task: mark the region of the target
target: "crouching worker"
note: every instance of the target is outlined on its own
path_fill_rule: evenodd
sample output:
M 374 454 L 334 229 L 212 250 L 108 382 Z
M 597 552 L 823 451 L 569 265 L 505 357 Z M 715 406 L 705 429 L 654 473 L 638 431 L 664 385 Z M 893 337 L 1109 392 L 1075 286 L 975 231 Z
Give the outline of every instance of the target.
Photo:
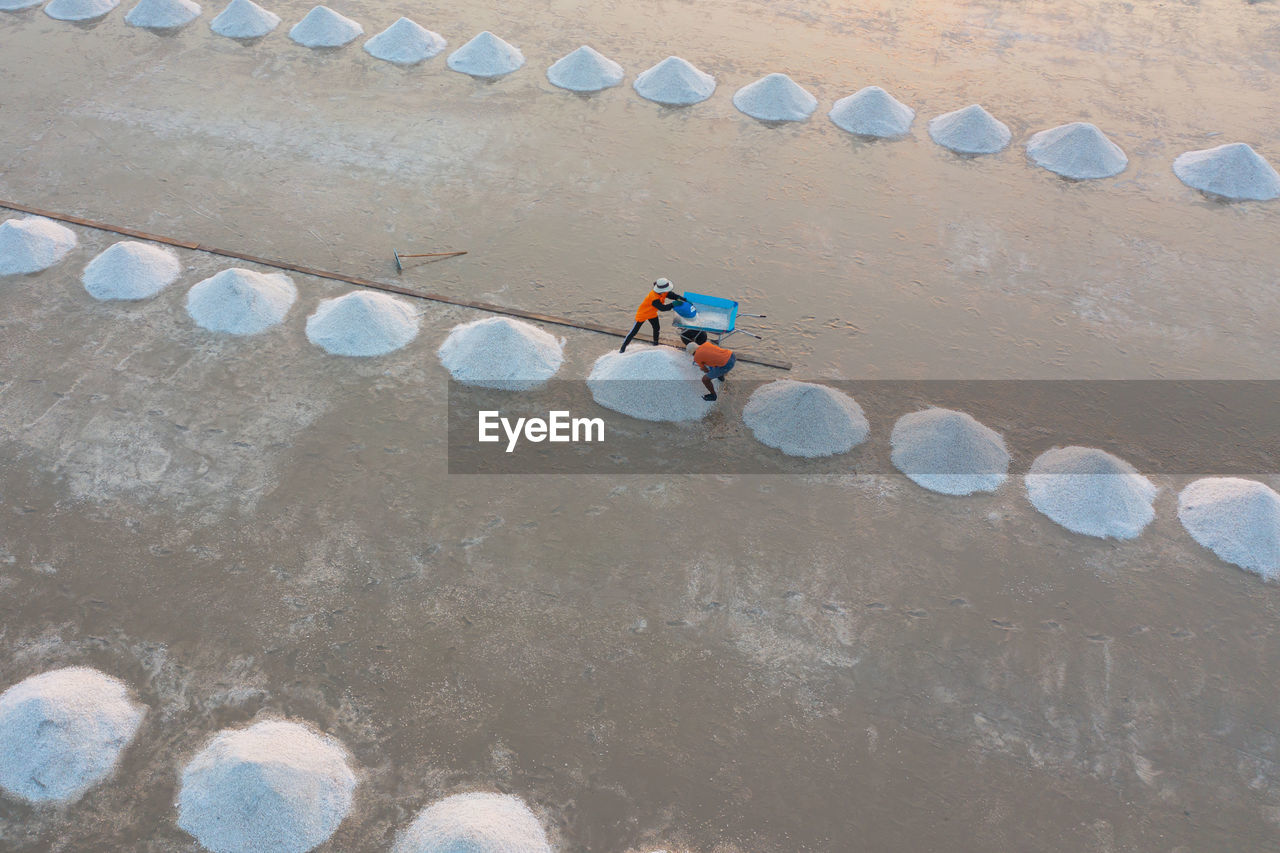
M 654 283 L 651 290 L 643 300 L 636 312 L 634 325 L 623 341 L 619 352 L 625 352 L 627 347 L 641 329 L 646 321 L 651 325 L 653 333 L 653 344 L 658 345 L 660 331 L 659 312 L 671 311 L 676 302 L 686 301 L 682 296 L 674 292 L 674 287 L 671 281 L 665 278 L 659 278 Z
M 704 334 L 700 335 L 701 342 L 695 341 L 688 344 L 685 350 L 693 355 L 695 363 L 703 372 L 702 382 L 708 392 L 702 399 L 710 402 L 717 400 L 717 394 L 711 381 L 718 379 L 723 383 L 728 373 L 736 365 L 736 357 L 733 351 L 719 346 L 707 340 Z

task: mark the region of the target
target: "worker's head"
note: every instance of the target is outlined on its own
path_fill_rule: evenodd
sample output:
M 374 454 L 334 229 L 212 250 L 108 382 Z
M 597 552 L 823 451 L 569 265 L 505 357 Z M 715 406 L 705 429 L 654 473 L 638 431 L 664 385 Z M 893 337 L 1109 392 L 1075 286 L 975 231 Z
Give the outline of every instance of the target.
M 690 355 L 694 355 L 699 347 L 699 343 L 691 342 L 686 345 L 686 350 Z
M 653 290 L 658 293 L 664 293 L 672 291 L 674 287 L 671 281 L 665 278 L 659 278 L 654 283 Z

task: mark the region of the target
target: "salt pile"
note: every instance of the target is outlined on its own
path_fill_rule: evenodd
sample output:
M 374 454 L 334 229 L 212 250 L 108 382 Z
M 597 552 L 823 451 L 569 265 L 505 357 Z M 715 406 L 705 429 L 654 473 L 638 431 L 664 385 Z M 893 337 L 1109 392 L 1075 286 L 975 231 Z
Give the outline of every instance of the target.
M 684 421 L 701 419 L 711 410 L 712 404 L 701 399 L 705 391 L 701 383 L 701 372 L 686 353 L 666 347 L 633 348 L 627 353 L 610 352 L 600 357 L 594 364 L 587 381 L 593 397 L 599 405 L 639 419 L 653 421 Z
M 279 16 L 263 8 L 251 0 L 233 0 L 211 23 L 211 28 L 214 32 L 229 38 L 245 39 L 262 37 L 274 30 L 281 20 Z
M 406 65 L 416 64 L 440 53 L 446 45 L 446 40 L 440 35 L 421 26 L 408 18 L 401 17 L 388 28 L 365 43 L 364 50 L 373 57 L 397 64 Z
M 417 315 L 407 303 L 386 294 L 367 291 L 355 291 L 338 298 L 322 300 L 314 313 L 307 320 L 306 335 L 312 343 L 333 354 L 352 356 L 373 356 L 385 354 L 401 348 L 414 339 L 418 332 Z
M 716 82 L 712 76 L 701 71 L 681 58 L 670 56 L 639 75 L 633 83 L 633 88 L 641 97 L 666 105 L 688 105 L 704 101 L 712 95 L 716 87 Z
M 1053 448 L 1037 457 L 1025 478 L 1027 494 L 1033 505 L 1052 520 L 1072 531 L 1096 537 L 1126 539 L 1135 538 L 1155 516 L 1152 504 L 1157 491 L 1156 487 L 1126 462 L 1099 449 L 1070 446 L 1065 448 Z
M 0 224 L 0 275 L 26 274 L 41 271 L 61 261 L 77 243 L 76 234 L 69 229 L 48 219 L 33 216 L 20 219 L 10 219 Z
M 831 121 L 845 131 L 864 136 L 890 138 L 907 134 L 915 116 L 914 110 L 898 101 L 878 86 L 868 86 L 853 94 L 837 101 L 828 114 Z
M 736 91 L 732 99 L 735 107 L 745 114 L 763 121 L 802 121 L 808 118 L 817 107 L 817 99 L 785 74 L 772 73 Z
M 777 380 L 756 388 L 743 409 L 743 421 L 752 431 L 757 440 L 788 455 L 812 458 L 843 453 L 866 440 L 870 427 L 861 408 L 855 400 L 842 392 L 827 386 L 790 380 Z
M 527 323 L 505 317 L 492 317 L 455 326 L 437 352 L 441 362 L 456 380 L 464 384 L 506 390 L 528 390 L 542 385 L 557 372 L 563 361 L 563 340 Z
M 514 796 L 491 793 L 466 793 L 447 797 L 424 808 L 394 846 L 393 853 L 511 853 L 551 853 L 545 831 L 537 818 L 522 800 Z
M 161 29 L 173 29 L 184 26 L 197 18 L 201 13 L 201 7 L 192 0 L 142 0 L 125 17 L 126 24 L 140 28 Z
M 936 117 L 929 121 L 929 134 L 936 143 L 957 153 L 975 155 L 997 153 L 1009 145 L 1012 135 L 1010 129 L 977 103 Z
M 525 58 L 519 49 L 488 31 L 483 31 L 450 55 L 447 60 L 448 67 L 456 71 L 478 77 L 497 77 L 513 72 L 524 64 Z
M 301 45 L 312 48 L 339 47 L 347 44 L 363 33 L 363 27 L 357 22 L 342 15 L 323 5 L 317 5 L 304 18 L 291 29 L 289 35 L 292 40 Z
M 891 434 L 891 459 L 895 467 L 919 485 L 929 490 L 949 495 L 966 495 L 978 492 L 993 492 L 1006 480 L 1010 457 L 1001 435 L 965 413 L 943 408 L 931 408 L 902 416 L 896 423 Z
M 1081 122 L 1075 122 L 1034 134 L 1027 143 L 1026 150 L 1029 157 L 1039 166 L 1062 176 L 1078 180 L 1105 178 L 1120 174 L 1127 166 L 1127 156 L 1093 124 Z
M 282 322 L 297 297 L 296 288 L 288 277 L 282 274 L 264 274 L 240 268 L 224 270 L 192 287 L 187 295 L 186 308 L 189 315 L 201 327 L 211 331 L 242 335 L 255 334 Z
M 96 670 L 83 667 L 69 667 L 32 676 L 0 693 L 0 787 L 11 795 L 36 803 L 72 802 L 112 774 L 121 753 L 136 734 L 146 709 L 132 700 L 125 684 Z
M 1174 162 L 1173 171 L 1184 184 L 1195 189 L 1232 200 L 1269 200 L 1280 197 L 1280 174 L 1247 143 L 1232 143 L 1209 149 L 1182 153 Z
M 86 290 L 95 298 L 101 300 L 137 300 L 152 297 L 176 280 L 181 271 L 181 264 L 173 252 L 152 244 L 135 241 L 119 241 L 94 258 L 86 267 L 81 278 Z
M 1179 518 L 1184 527 L 1195 540 L 1225 561 L 1257 573 L 1268 580 L 1280 579 L 1280 494 L 1260 482 L 1238 478 L 1216 477 L 1197 480 L 1185 487 L 1179 495 Z
M 40 4 L 44 0 L 0 0 L 0 11 L 18 11 L 31 8 Z
M 213 853 L 248 853 L 265 850 L 274 853 L 305 853 L 331 838 L 351 807 L 356 780 L 340 743 L 299 723 L 272 720 L 259 722 L 243 730 L 225 730 L 216 734 L 182 772 L 178 825 Z
M 547 71 L 547 76 L 550 82 L 558 87 L 578 92 L 593 92 L 617 85 L 622 81 L 624 74 L 622 66 L 587 45 L 583 45 L 554 63 Z
M 119 0 L 53 0 L 44 7 L 45 13 L 54 19 L 66 21 L 85 21 L 95 19 L 108 13 L 119 5 Z

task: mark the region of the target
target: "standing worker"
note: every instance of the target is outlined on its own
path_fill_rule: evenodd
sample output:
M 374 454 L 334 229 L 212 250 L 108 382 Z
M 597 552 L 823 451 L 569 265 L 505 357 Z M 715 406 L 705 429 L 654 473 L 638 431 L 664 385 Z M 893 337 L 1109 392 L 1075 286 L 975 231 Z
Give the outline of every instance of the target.
M 717 401 L 717 394 L 711 380 L 719 379 L 723 384 L 727 374 L 736 365 L 736 357 L 733 351 L 719 346 L 704 339 L 702 343 L 692 342 L 686 346 L 686 351 L 693 355 L 695 364 L 703 371 L 702 383 L 709 392 L 702 398 L 709 402 Z
M 686 301 L 682 296 L 674 292 L 674 287 L 671 281 L 665 278 L 659 278 L 654 283 L 651 290 L 641 303 L 635 314 L 635 324 L 622 343 L 620 352 L 624 352 L 646 321 L 653 327 L 653 343 L 655 347 L 659 342 L 660 325 L 658 317 L 660 312 L 671 311 L 676 302 Z

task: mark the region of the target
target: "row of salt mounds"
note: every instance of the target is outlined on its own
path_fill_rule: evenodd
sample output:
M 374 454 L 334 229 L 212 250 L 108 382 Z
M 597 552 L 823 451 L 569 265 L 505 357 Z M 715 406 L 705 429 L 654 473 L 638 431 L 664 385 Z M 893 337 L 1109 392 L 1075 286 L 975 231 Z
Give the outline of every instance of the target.
M 1228 477 L 1198 479 L 1185 487 L 1179 495 L 1179 518 L 1184 527 L 1197 542 L 1228 562 L 1254 572 L 1269 580 L 1280 578 L 1280 495 L 1264 484 L 1257 481 Z
M 488 31 L 483 31 L 450 55 L 446 61 L 449 69 L 476 77 L 486 78 L 497 77 L 513 72 L 524 65 L 525 58 L 519 49 Z
M 626 353 L 610 352 L 600 357 L 594 364 L 586 382 L 595 401 L 602 406 L 635 418 L 651 421 L 688 421 L 701 419 L 712 409 L 712 403 L 702 400 L 701 372 L 685 353 L 667 347 L 641 348 Z
M 234 0 L 217 16 L 211 22 L 211 29 L 216 33 L 229 38 L 246 39 L 263 37 L 273 31 L 281 21 L 280 17 L 250 0 Z
M 45 13 L 52 18 L 65 21 L 88 21 L 104 16 L 119 5 L 119 0 L 53 0 L 44 7 Z
M 10 219 L 0 224 L 0 275 L 28 274 L 41 271 L 61 261 L 77 245 L 77 237 L 71 230 L 47 218 L 31 216 L 20 219 Z
M 1012 138 L 1010 129 L 977 103 L 964 108 L 938 116 L 930 120 L 928 127 L 930 136 L 936 143 L 957 153 L 969 155 L 995 154 L 1008 146 Z
M 670 56 L 639 75 L 633 83 L 633 89 L 642 97 L 661 104 L 676 106 L 691 105 L 705 100 L 713 94 L 716 87 L 715 79 L 681 58 Z
M 338 298 L 322 300 L 314 313 L 306 321 L 306 335 L 311 342 L 332 354 L 351 356 L 372 356 L 381 355 L 400 349 L 415 338 L 419 329 L 417 316 L 409 305 L 386 294 L 366 291 L 355 291 Z
M 762 121 L 802 121 L 808 119 L 817 107 L 818 100 L 784 73 L 772 73 L 739 89 L 732 98 L 734 106 L 745 114 Z
M 186 310 L 197 325 L 210 331 L 242 335 L 256 334 L 283 321 L 296 299 L 297 291 L 291 280 L 283 274 L 264 274 L 241 268 L 230 268 L 201 281 L 191 288 L 187 295 Z
M 828 115 L 834 124 L 847 132 L 862 136 L 882 138 L 891 138 L 908 134 L 916 112 L 894 98 L 882 88 L 875 86 L 868 86 L 851 95 L 836 101 Z
M 946 495 L 968 495 L 977 492 L 995 492 L 1006 479 L 1010 458 L 1002 436 L 966 413 L 937 407 L 903 415 L 896 423 L 891 434 L 891 460 L 895 467 L 923 488 Z
M 619 84 L 624 77 L 624 71 L 620 64 L 606 57 L 587 45 L 583 45 L 555 62 L 547 70 L 548 80 L 555 86 L 577 92 L 596 92 Z
M 812 458 L 844 453 L 866 440 L 869 433 L 869 424 L 860 406 L 852 397 L 827 386 L 790 380 L 777 380 L 756 388 L 743 409 L 743 421 L 752 431 L 757 440 L 788 455 Z
M 523 801 L 514 796 L 491 793 L 468 793 L 446 797 L 424 808 L 395 844 L 392 853 L 552 853 L 545 831 L 537 818 Z
M 1182 182 L 1191 188 L 1232 200 L 1270 200 L 1280 197 L 1280 174 L 1247 143 L 1234 143 L 1203 150 L 1186 152 L 1175 158 L 1173 171 Z
M 146 709 L 132 700 L 124 683 L 91 668 L 71 667 L 31 676 L 0 694 L 0 786 L 8 793 L 34 803 L 73 802 L 112 773 L 123 750 L 135 736 Z
M 346 751 L 339 742 L 299 723 L 267 719 L 240 730 L 225 730 L 216 734 L 182 772 L 178 825 L 213 853 L 305 853 L 329 839 L 350 810 L 357 779 L 347 763 Z
M 87 293 L 99 300 L 139 300 L 153 297 L 178 278 L 182 268 L 177 255 L 171 251 L 152 244 L 135 241 L 121 241 L 114 244 L 94 258 L 84 269 L 82 281 Z
M 141 0 L 125 17 L 126 23 L 131 26 L 150 29 L 175 29 L 185 26 L 200 16 L 202 11 L 200 6 L 192 0 Z
M 361 24 L 346 17 L 323 5 L 317 5 L 304 18 L 291 29 L 289 35 L 292 40 L 301 45 L 311 48 L 342 47 L 365 32 Z
M 529 390 L 542 385 L 558 371 L 563 362 L 563 340 L 527 323 L 505 317 L 491 317 L 455 326 L 438 350 L 440 360 L 456 381 L 468 385 L 506 390 Z
M 1070 446 L 1050 449 L 1035 459 L 1025 479 L 1026 490 L 1031 503 L 1047 517 L 1071 531 L 1101 538 L 1131 539 L 1137 536 L 1154 517 L 1153 501 L 1158 489 L 1125 461 L 1099 449 Z
M 364 50 L 373 57 L 396 64 L 406 65 L 416 64 L 439 54 L 446 45 L 446 40 L 440 35 L 423 27 L 406 17 L 401 17 L 388 28 L 372 38 L 364 44 Z
M 1109 139 L 1092 123 L 1074 122 L 1034 134 L 1026 145 L 1027 155 L 1039 166 L 1067 178 L 1078 180 L 1098 179 L 1112 177 L 1124 171 L 1128 163 L 1127 157 L 1121 148 Z

